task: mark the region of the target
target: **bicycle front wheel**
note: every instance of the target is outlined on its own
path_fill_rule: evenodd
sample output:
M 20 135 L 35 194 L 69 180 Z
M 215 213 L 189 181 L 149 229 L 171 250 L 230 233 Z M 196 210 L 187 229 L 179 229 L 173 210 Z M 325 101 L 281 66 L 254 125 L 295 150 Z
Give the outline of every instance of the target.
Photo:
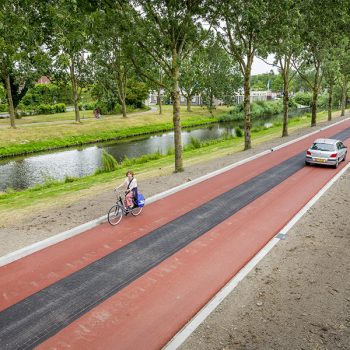
M 123 214 L 121 206 L 115 205 L 112 207 L 111 207 L 108 213 L 108 221 L 111 225 L 115 226 L 116 225 L 121 221 Z
M 131 214 L 134 216 L 136 216 L 140 214 L 143 208 L 144 207 L 136 207 L 131 210 Z

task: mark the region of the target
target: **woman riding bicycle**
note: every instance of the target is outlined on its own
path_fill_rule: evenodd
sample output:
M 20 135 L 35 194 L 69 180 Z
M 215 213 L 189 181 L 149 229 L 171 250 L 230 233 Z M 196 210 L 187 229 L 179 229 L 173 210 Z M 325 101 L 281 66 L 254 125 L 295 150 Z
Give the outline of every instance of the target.
M 117 187 L 116 186 L 116 190 L 124 186 L 126 186 L 124 203 L 126 208 L 130 209 L 134 207 L 134 199 L 136 199 L 138 194 L 137 191 L 137 181 L 135 177 L 134 176 L 134 172 L 130 170 L 126 173 L 126 179 L 123 181 L 124 182 Z

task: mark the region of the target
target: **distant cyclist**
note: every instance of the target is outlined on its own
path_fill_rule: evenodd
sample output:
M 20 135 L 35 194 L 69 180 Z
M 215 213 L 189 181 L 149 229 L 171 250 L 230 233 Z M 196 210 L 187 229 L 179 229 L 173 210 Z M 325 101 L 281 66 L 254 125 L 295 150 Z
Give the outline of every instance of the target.
M 130 170 L 126 173 L 126 179 L 123 181 L 124 182 L 117 187 L 116 186 L 116 190 L 124 186 L 126 187 L 125 194 L 125 199 L 124 203 L 126 208 L 130 209 L 134 207 L 134 199 L 136 199 L 138 195 L 137 188 L 137 181 L 135 177 L 134 176 L 134 172 Z

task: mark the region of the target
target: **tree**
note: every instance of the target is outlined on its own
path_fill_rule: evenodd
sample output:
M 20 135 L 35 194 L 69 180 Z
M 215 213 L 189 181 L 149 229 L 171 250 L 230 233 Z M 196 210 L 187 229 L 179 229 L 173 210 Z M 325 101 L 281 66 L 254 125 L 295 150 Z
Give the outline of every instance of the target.
M 340 79 L 340 72 L 341 58 L 343 55 L 344 50 L 345 52 L 345 47 L 339 47 L 329 51 L 328 54 L 326 54 L 323 65 L 323 73 L 324 77 L 325 85 L 328 91 L 328 121 L 332 120 L 333 96 L 334 87 Z
M 130 49 L 134 64 L 142 75 L 163 88 L 170 91 L 173 108 L 174 141 L 175 147 L 175 172 L 183 171 L 181 129 L 180 106 L 180 94 L 179 81 L 181 73 L 181 63 L 184 59 L 202 40 L 202 31 L 201 15 L 205 13 L 205 1 L 195 0 L 172 1 L 164 0 L 134 0 L 131 4 L 123 1 L 118 2 L 122 9 L 124 14 L 123 18 L 128 20 L 125 27 L 125 31 L 130 35 L 129 40 L 134 45 Z M 150 74 L 148 70 L 143 68 L 144 55 L 146 56 L 157 64 L 164 74 L 162 82 L 158 76 Z
M 200 76 L 199 74 L 200 89 L 204 103 L 211 113 L 214 107 L 214 98 L 221 100 L 228 105 L 232 105 L 234 102 L 236 93 L 239 89 L 242 83 L 242 80 L 237 65 L 232 58 L 222 47 L 219 41 L 215 37 L 211 37 L 206 42 L 203 52 L 201 55 Z
M 301 29 L 301 38 L 303 46 L 303 53 L 299 60 L 299 65 L 295 63 L 295 67 L 300 75 L 308 84 L 312 91 L 312 99 L 311 110 L 312 114 L 311 121 L 311 126 L 316 126 L 317 101 L 321 86 L 323 75 L 322 66 L 328 54 L 337 44 L 338 35 L 340 31 L 340 27 L 345 17 L 347 9 L 347 1 L 343 0 L 335 0 L 331 2 L 316 2 L 312 0 L 304 0 L 301 4 L 300 13 L 302 14 L 300 18 L 299 25 Z
M 203 50 L 198 50 L 188 55 L 190 56 L 182 61 L 180 78 L 179 79 L 179 83 L 182 94 L 185 96 L 187 104 L 187 111 L 191 113 L 191 105 L 193 97 L 201 93 L 201 78 L 204 73 L 201 68 L 202 68 L 203 56 Z
M 288 121 L 289 97 L 290 83 L 295 74 L 291 71 L 292 61 L 300 54 L 300 35 L 298 23 L 300 19 L 300 1 L 290 0 L 281 0 L 277 1 L 269 1 L 269 41 L 270 50 L 275 54 L 275 64 L 278 68 L 283 80 L 283 118 L 282 137 L 288 136 Z
M 47 56 L 42 47 L 43 40 L 45 33 L 45 27 L 41 25 L 41 21 L 45 16 L 42 10 L 43 3 L 39 1 L 21 0 L 1 1 L 0 4 L 0 77 L 6 91 L 7 101 L 9 107 L 10 121 L 11 127 L 16 128 L 15 119 L 18 104 L 27 91 L 42 74 L 48 62 Z
M 114 80 L 115 84 L 111 83 L 115 88 L 117 95 L 121 105 L 123 118 L 127 118 L 126 104 L 128 81 L 131 77 L 133 73 L 132 68 L 132 63 L 126 52 L 125 43 L 128 39 L 122 32 L 120 22 L 116 19 L 121 17 L 121 13 L 115 8 L 106 8 L 108 9 L 98 11 L 94 14 L 93 31 L 93 43 L 92 45 L 93 59 L 95 63 L 95 80 L 103 84 L 109 84 L 105 81 L 109 79 Z
M 89 60 L 89 54 L 87 50 L 90 42 L 88 35 L 88 27 L 91 23 L 90 14 L 95 9 L 88 0 L 59 0 L 55 1 L 51 0 L 47 5 L 47 9 L 51 16 L 50 20 L 52 24 L 52 34 L 49 38 L 47 44 L 50 49 L 51 56 L 53 57 L 53 63 L 50 75 L 59 81 L 68 82 L 69 80 L 72 90 L 72 100 L 75 112 L 75 121 L 80 124 L 80 119 L 79 104 L 82 88 L 91 83 L 91 66 Z
M 268 5 L 266 1 L 258 0 L 252 0 L 248 1 L 242 0 L 231 1 L 223 2 L 221 8 L 221 20 L 218 26 L 218 32 L 224 48 L 230 53 L 235 61 L 238 62 L 241 73 L 243 77 L 244 101 L 244 137 L 245 141 L 244 148 L 246 150 L 251 148 L 251 108 L 250 93 L 251 87 L 250 83 L 252 66 L 254 58 L 258 51 L 263 51 L 266 46 L 267 34 L 266 36 L 268 9 Z
M 346 104 L 350 78 L 350 42 L 348 41 L 344 43 L 344 50 L 342 53 L 339 64 L 340 64 L 340 75 L 339 79 L 341 86 L 341 116 L 345 115 Z

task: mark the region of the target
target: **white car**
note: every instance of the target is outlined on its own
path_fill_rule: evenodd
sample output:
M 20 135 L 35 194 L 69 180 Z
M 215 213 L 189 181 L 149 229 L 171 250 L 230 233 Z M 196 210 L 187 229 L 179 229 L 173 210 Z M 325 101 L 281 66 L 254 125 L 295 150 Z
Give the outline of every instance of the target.
M 336 169 L 341 161 L 345 161 L 347 153 L 347 147 L 340 140 L 330 139 L 317 139 L 307 151 L 306 153 L 305 164 L 307 165 L 314 164 L 318 164 L 331 165 Z

